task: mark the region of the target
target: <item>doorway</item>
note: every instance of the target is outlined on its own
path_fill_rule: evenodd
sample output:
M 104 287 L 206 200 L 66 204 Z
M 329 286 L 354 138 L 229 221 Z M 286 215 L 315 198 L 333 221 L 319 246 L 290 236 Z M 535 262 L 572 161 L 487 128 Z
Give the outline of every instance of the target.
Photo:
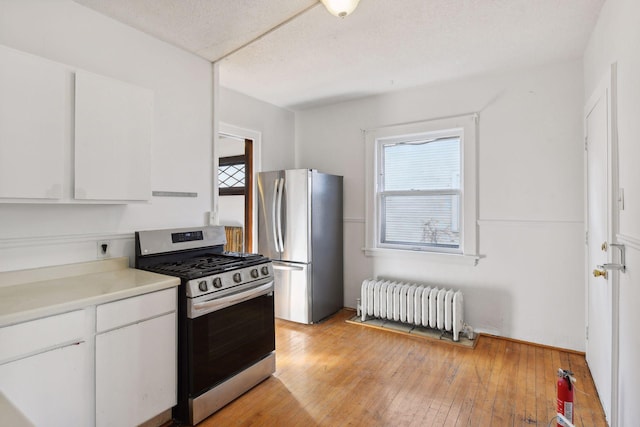
M 242 252 L 255 252 L 257 244 L 254 238 L 256 227 L 255 205 L 256 206 L 255 182 L 256 173 L 260 171 L 260 133 L 228 124 L 221 123 L 215 149 L 218 167 L 214 174 L 216 182 L 214 198 L 214 203 L 217 208 L 217 224 L 225 226 L 227 237 L 227 243 L 226 250 Z
M 249 139 L 242 140 L 221 135 L 218 146 L 218 196 L 219 218 L 220 224 L 225 226 L 227 241 L 225 250 L 236 252 L 248 252 L 247 248 L 252 248 L 253 223 L 252 219 L 253 209 L 253 141 Z

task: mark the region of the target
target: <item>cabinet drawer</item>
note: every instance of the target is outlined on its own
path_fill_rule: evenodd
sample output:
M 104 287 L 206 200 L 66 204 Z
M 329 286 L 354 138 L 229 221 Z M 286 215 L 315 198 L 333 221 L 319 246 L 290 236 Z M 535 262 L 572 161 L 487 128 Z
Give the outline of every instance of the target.
M 0 329 L 0 364 L 12 359 L 57 347 L 66 344 L 84 341 L 85 315 L 83 309 L 62 314 L 30 321 L 6 327 Z
M 97 307 L 96 331 L 99 333 L 104 331 L 113 329 L 171 312 L 176 310 L 176 288 L 171 288 L 165 290 L 142 295 L 101 305 Z

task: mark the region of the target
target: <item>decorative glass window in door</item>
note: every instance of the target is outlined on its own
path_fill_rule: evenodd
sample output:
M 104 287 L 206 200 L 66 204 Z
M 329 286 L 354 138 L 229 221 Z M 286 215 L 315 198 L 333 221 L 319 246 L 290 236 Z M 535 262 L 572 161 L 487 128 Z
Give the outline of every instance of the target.
M 244 195 L 245 191 L 245 155 L 238 155 L 240 156 L 219 157 L 218 178 L 219 196 L 232 195 Z

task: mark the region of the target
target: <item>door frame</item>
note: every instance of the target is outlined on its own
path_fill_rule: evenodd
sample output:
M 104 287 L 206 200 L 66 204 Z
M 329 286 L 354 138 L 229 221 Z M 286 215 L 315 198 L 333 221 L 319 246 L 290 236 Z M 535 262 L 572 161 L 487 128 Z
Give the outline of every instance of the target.
M 251 145 L 252 155 L 252 174 L 250 183 L 253 190 L 251 196 L 251 204 L 245 203 L 245 222 L 249 212 L 251 215 L 251 222 L 245 229 L 251 232 L 250 236 L 244 236 L 245 243 L 250 242 L 250 244 L 245 246 L 245 252 L 257 252 L 257 239 L 254 235 L 257 228 L 257 217 L 256 213 L 257 201 L 257 173 L 261 171 L 261 132 L 241 127 L 223 122 L 219 122 L 218 133 L 215 138 L 216 143 L 214 151 L 214 167 L 212 172 L 213 180 L 217 190 L 218 164 L 218 160 L 217 149 L 220 136 L 239 140 L 245 142 L 245 148 L 249 145 Z M 218 191 L 214 191 L 212 204 L 215 208 L 216 224 L 218 216 L 219 196 Z M 247 144 L 246 140 L 252 140 L 251 144 Z M 249 206 L 250 212 L 246 211 Z
M 584 203 L 585 239 L 585 324 L 587 332 L 589 325 L 589 276 L 592 272 L 593 266 L 589 264 L 589 250 L 588 241 L 589 237 L 588 220 L 588 147 L 587 118 L 603 94 L 606 98 L 607 106 L 607 181 L 607 237 L 607 243 L 617 243 L 616 236 L 618 232 L 619 214 L 617 198 L 618 190 L 618 175 L 617 104 L 617 63 L 613 63 L 606 71 L 599 84 L 588 99 L 583 112 L 584 140 Z M 610 400 L 609 404 L 610 412 L 608 419 L 610 425 L 617 425 L 618 419 L 619 347 L 619 271 L 607 271 L 610 275 L 611 297 L 611 345 Z M 607 262 L 614 262 L 617 255 L 612 247 L 608 248 L 607 255 Z M 585 342 L 585 349 L 588 350 L 588 346 Z

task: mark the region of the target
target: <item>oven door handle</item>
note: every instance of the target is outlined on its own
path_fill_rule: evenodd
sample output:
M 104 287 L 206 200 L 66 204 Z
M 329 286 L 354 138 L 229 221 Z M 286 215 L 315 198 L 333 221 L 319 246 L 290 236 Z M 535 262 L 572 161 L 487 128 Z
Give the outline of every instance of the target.
M 257 297 L 271 293 L 274 287 L 273 281 L 269 282 L 252 289 L 227 296 L 199 303 L 193 304 L 191 312 L 189 314 L 189 318 L 195 318 L 239 303 L 244 302 Z

